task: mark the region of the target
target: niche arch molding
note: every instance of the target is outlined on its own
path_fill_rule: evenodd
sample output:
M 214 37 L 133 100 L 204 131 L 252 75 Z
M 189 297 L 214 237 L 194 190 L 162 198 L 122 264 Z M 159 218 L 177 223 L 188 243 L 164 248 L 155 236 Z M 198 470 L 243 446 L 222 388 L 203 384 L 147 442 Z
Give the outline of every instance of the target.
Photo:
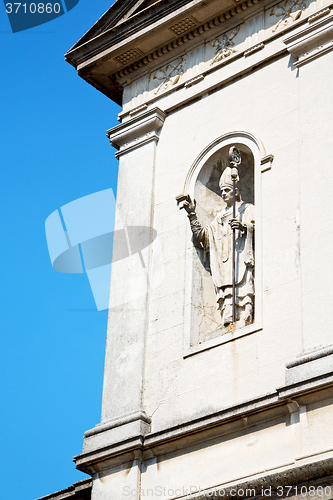
M 248 147 L 252 152 L 254 159 L 254 173 L 261 173 L 261 161 L 267 155 L 263 144 L 261 140 L 252 134 L 244 131 L 233 131 L 225 134 L 217 138 L 202 150 L 190 167 L 184 183 L 184 193 L 192 195 L 194 192 L 194 185 L 201 169 L 209 157 L 219 150 L 227 146 L 231 146 L 235 143 L 241 143 Z

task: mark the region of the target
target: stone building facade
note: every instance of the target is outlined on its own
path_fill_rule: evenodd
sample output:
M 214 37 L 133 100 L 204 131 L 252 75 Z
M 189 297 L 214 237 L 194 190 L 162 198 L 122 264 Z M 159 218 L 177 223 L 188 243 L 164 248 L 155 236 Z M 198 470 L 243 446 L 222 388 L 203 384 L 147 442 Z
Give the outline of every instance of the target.
M 333 498 L 333 337 L 330 310 L 333 301 L 331 248 L 333 244 L 331 192 L 333 188 L 332 141 L 333 106 L 331 86 L 333 79 L 333 3 L 328 0 L 118 0 L 66 55 L 81 77 L 122 106 L 118 125 L 107 132 L 119 160 L 116 228 L 138 228 L 129 253 L 124 255 L 124 239 L 115 237 L 110 300 L 101 422 L 85 433 L 82 453 L 75 457 L 76 467 L 92 476 L 91 500 L 162 498 Z M 196 200 L 195 212 L 202 228 L 209 225 L 226 208 L 219 191 L 219 178 L 230 162 L 229 151 L 233 145 L 240 151 L 239 186 L 241 199 L 254 207 L 255 296 L 253 318 L 245 324 L 222 325 L 211 273 L 210 253 L 193 235 L 184 210 L 180 210 L 185 199 Z

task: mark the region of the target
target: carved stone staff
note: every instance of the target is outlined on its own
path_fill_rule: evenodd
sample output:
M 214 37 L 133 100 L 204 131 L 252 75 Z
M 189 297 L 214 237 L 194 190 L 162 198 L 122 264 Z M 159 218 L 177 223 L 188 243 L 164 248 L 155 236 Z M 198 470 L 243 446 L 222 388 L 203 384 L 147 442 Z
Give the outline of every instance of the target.
M 231 173 L 231 177 L 233 182 L 233 219 L 237 218 L 236 217 L 236 183 L 238 176 L 238 168 L 241 163 L 241 158 L 240 151 L 234 146 L 232 146 L 229 151 L 229 162 L 232 169 Z M 232 249 L 232 293 L 233 297 L 232 300 L 232 320 L 235 325 L 236 319 L 236 230 L 237 229 L 233 228 Z

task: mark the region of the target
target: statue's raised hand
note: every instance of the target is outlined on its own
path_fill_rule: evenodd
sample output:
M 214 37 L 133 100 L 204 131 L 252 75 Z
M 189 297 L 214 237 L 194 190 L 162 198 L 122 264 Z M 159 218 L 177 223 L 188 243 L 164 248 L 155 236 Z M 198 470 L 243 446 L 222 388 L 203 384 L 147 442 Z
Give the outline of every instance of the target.
M 183 207 L 181 208 L 184 208 L 188 214 L 195 213 L 196 205 L 196 201 L 194 200 L 193 202 L 190 198 L 190 201 L 185 200 L 183 203 Z

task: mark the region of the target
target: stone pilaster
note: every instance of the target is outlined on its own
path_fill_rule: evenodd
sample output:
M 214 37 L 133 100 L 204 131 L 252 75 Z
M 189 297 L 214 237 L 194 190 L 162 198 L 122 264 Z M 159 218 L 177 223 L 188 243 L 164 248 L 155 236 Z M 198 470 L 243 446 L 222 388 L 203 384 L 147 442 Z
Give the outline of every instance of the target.
M 294 64 L 298 69 L 300 118 L 300 253 L 302 274 L 303 330 L 303 355 L 332 344 L 331 311 L 327 304 L 332 302 L 332 290 L 331 277 L 333 266 L 328 256 L 333 244 L 333 234 L 330 229 L 331 223 L 332 202 L 326 187 L 333 182 L 333 172 L 330 164 L 333 153 L 332 136 L 330 128 L 324 125 L 333 121 L 333 106 L 332 99 L 328 99 L 326 89 L 333 76 L 333 16 L 330 8 L 324 8 L 308 18 L 308 22 L 285 40 L 288 50 L 296 59 Z M 306 360 L 306 364 L 297 365 L 299 370 L 306 366 L 308 371 L 312 362 Z M 326 362 L 327 357 L 322 357 L 319 352 L 316 363 Z M 322 368 L 317 374 L 322 376 Z M 320 78 L 313 77 L 320 74 Z
M 166 115 L 158 108 L 154 108 L 130 119 L 108 131 L 111 144 L 118 149 L 119 171 L 111 285 L 107 338 L 101 423 L 85 433 L 83 453 L 75 458 L 77 468 L 93 475 L 94 481 L 93 494 L 98 491 L 97 499 L 109 498 L 110 493 L 108 483 L 103 480 L 104 475 L 113 474 L 114 463 L 109 460 L 110 454 L 114 455 L 116 449 L 127 449 L 120 468 L 124 472 L 129 487 L 137 488 L 140 474 L 141 448 L 144 436 L 149 432 L 151 419 L 144 412 L 142 406 L 142 394 L 144 381 L 145 349 L 149 308 L 149 285 L 151 261 L 151 246 L 157 234 L 153 227 L 155 152 L 160 130 Z

